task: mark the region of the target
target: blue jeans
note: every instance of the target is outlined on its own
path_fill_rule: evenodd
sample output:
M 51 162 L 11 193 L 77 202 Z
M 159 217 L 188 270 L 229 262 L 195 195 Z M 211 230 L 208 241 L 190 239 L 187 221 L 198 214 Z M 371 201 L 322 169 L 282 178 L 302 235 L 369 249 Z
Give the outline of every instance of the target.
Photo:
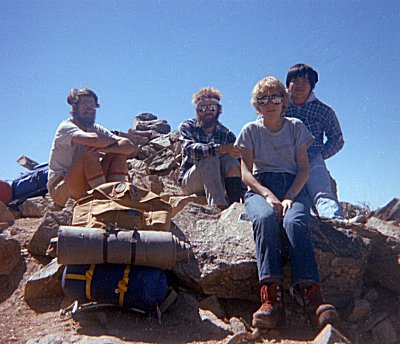
M 248 191 L 245 196 L 245 208 L 253 224 L 253 231 L 256 248 L 257 263 L 260 283 L 280 283 L 283 277 L 282 266 L 282 237 L 286 242 L 289 252 L 293 285 L 303 282 L 319 283 L 319 275 L 312 244 L 310 233 L 308 226 L 309 206 L 309 197 L 303 189 L 299 195 L 295 198 L 291 209 L 289 209 L 284 217 L 282 225 L 271 207 L 262 196 L 252 191 Z M 278 199 L 282 200 L 285 194 L 294 181 L 295 176 L 287 173 L 263 173 L 255 177 L 259 182 L 273 192 Z
M 334 219 L 344 219 L 344 215 L 341 206 L 332 191 L 331 180 L 324 160 L 319 153 L 316 157 L 310 160 L 310 175 L 305 187 L 313 202 L 320 217 Z

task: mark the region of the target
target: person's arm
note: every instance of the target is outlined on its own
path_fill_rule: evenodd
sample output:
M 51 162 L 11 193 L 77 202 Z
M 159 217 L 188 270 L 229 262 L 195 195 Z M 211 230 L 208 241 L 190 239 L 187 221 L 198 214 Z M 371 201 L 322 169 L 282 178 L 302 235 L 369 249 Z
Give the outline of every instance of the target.
M 200 143 L 196 141 L 197 139 L 194 134 L 195 129 L 186 123 L 182 123 L 179 129 L 180 135 L 180 139 L 182 143 L 183 152 L 188 156 L 194 161 L 197 161 L 207 157 L 216 156 L 222 154 L 231 154 L 227 152 L 234 150 L 233 144 L 224 145 L 212 143 Z M 222 149 L 221 153 L 221 146 L 225 146 Z
M 132 154 L 135 150 L 138 150 L 130 140 L 117 136 L 113 137 L 101 136 L 96 133 L 92 132 L 85 132 L 80 130 L 74 133 L 71 141 L 75 144 L 80 144 L 89 147 L 93 148 L 100 152 L 107 153 L 126 154 L 124 155 Z
M 344 143 L 343 134 L 338 120 L 335 113 L 331 108 L 326 114 L 326 118 L 324 126 L 326 139 L 327 139 L 322 150 L 322 156 L 324 160 L 329 158 L 333 156 L 342 149 Z
M 241 155 L 241 174 L 243 182 L 255 192 L 263 196 L 265 199 L 271 206 L 278 217 L 282 216 L 282 204 L 279 200 L 274 194 L 271 190 L 259 183 L 252 173 L 253 165 L 254 158 L 252 152 L 248 149 L 244 147 L 240 146 L 239 148 Z
M 297 169 L 296 176 L 292 184 L 285 195 L 282 202 L 283 208 L 283 215 L 285 215 L 286 211 L 292 207 L 292 203 L 295 198 L 301 191 L 308 179 L 309 175 L 309 165 L 307 153 L 307 148 L 305 143 L 297 149 L 295 159 L 296 157 L 296 161 Z

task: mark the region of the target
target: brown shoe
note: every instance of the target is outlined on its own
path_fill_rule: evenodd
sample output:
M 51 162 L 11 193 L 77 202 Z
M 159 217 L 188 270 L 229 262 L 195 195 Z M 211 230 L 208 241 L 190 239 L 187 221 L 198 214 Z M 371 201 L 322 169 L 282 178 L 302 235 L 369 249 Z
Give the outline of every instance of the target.
M 300 291 L 303 301 L 307 311 L 308 316 L 312 325 L 317 328 L 320 329 L 324 328 L 328 323 L 336 327 L 340 326 L 340 319 L 336 309 L 333 305 L 325 303 L 324 302 L 321 290 L 319 284 L 313 284 L 312 286 L 305 288 Z
M 252 323 L 253 327 L 264 329 L 273 329 L 279 325 L 283 324 L 285 316 L 282 295 L 283 291 L 281 286 L 277 284 L 272 284 L 270 285 L 263 285 L 260 290 L 260 295 L 262 304 L 260 308 L 253 314 L 253 319 Z

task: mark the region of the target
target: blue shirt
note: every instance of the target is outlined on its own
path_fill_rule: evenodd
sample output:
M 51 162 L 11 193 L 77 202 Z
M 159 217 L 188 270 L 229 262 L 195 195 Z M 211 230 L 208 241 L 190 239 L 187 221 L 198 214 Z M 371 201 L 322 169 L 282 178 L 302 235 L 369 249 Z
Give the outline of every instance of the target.
M 233 144 L 236 139 L 235 135 L 227 128 L 218 122 L 212 134 L 208 135 L 205 132 L 198 124 L 197 119 L 189 119 L 182 123 L 179 128 L 180 135 L 180 139 L 182 142 L 182 162 L 178 178 L 178 182 L 180 185 L 184 175 L 195 163 L 203 158 L 214 156 L 219 156 L 220 145 L 225 144 Z
M 291 102 L 290 103 L 286 110 L 285 117 L 291 117 L 298 118 L 304 123 L 315 139 L 314 143 L 308 150 L 309 160 L 313 159 L 318 153 L 322 155 L 323 159 L 327 159 L 331 157 L 341 150 L 344 144 L 343 136 L 339 122 L 333 109 L 316 98 L 312 91 L 306 103 L 301 106 L 297 106 Z M 324 144 L 324 134 L 326 137 L 326 141 Z

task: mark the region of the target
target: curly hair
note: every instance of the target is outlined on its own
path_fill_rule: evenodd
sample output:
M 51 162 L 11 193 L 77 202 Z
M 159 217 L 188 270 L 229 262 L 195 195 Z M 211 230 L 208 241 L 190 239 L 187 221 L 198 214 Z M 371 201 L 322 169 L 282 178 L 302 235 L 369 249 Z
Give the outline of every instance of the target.
M 98 98 L 95 92 L 87 88 L 82 88 L 78 89 L 71 89 L 67 97 L 67 103 L 71 105 L 71 106 L 79 104 L 80 98 L 83 96 L 89 96 L 94 98 L 96 105 L 97 109 L 98 107 L 99 109 L 100 105 L 98 102 Z
M 212 87 L 204 87 L 193 94 L 192 99 L 193 104 L 197 104 L 200 101 L 205 98 L 211 98 L 215 99 L 219 102 L 221 100 L 222 96 L 221 92 L 219 90 Z
M 283 83 L 277 78 L 272 76 L 269 76 L 264 78 L 257 82 L 252 91 L 251 104 L 259 111 L 258 99 L 261 95 L 269 91 L 276 90 L 279 95 L 283 97 L 282 108 L 282 113 L 284 113 L 289 103 L 289 96 L 287 91 Z

